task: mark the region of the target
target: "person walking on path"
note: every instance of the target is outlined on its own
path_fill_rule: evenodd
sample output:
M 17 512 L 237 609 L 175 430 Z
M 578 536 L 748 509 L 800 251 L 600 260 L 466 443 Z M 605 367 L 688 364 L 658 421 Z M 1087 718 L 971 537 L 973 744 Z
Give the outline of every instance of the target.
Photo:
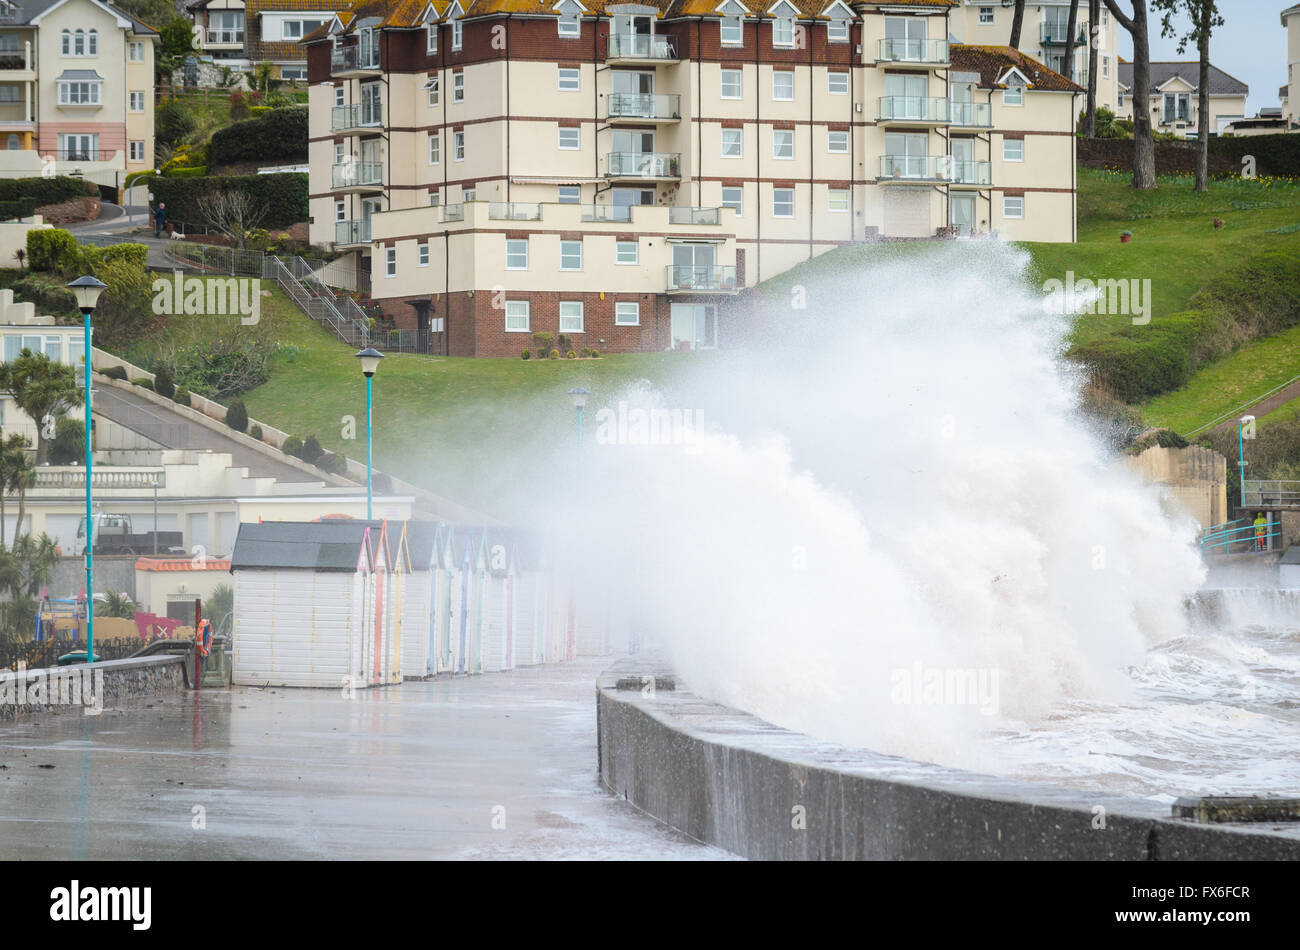
M 155 238 L 158 238 L 166 226 L 166 220 L 165 203 L 159 202 L 158 206 L 154 213 Z

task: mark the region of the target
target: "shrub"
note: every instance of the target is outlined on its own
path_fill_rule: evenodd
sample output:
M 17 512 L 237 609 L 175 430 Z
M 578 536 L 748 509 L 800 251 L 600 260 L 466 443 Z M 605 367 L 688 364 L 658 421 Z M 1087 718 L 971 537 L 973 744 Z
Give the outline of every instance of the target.
M 60 279 L 52 280 L 47 276 L 29 273 L 13 283 L 12 288 L 20 299 L 35 304 L 38 312 L 44 314 L 77 314 L 78 310 L 75 298 Z
M 546 359 L 548 354 L 547 350 L 544 348 L 538 348 L 536 351 L 536 358 L 540 360 L 542 359 Z
M 536 345 L 543 350 L 550 349 L 551 345 L 554 341 L 554 334 L 544 331 L 533 332 L 533 339 Z
M 76 253 L 77 245 L 75 237 L 68 231 L 57 228 L 32 230 L 27 233 L 27 255 L 30 268 L 34 271 L 56 271 Z
M 306 161 L 308 157 L 308 108 L 304 106 L 293 106 L 274 110 L 237 122 L 218 130 L 213 134 L 209 149 L 209 163 L 216 165 L 226 165 L 244 161 L 281 162 Z
M 521 353 L 521 358 L 526 361 L 531 358 L 531 351 L 527 349 L 523 349 Z
M 174 402 L 180 405 L 188 407 L 192 406 L 192 399 L 190 391 L 186 388 L 182 386 L 176 388 L 172 398 Z
M 551 349 L 548 354 L 548 359 L 554 360 L 559 358 L 559 353 L 558 349 Z
M 248 427 L 248 417 L 247 412 L 242 400 L 236 399 L 229 404 L 226 415 L 226 424 L 231 428 L 239 432 L 245 432 Z
M 125 367 L 118 365 L 105 368 L 100 374 L 106 377 L 123 381 L 127 380 L 127 373 Z
M 155 115 L 155 134 L 158 141 L 167 144 L 174 145 L 195 131 L 196 125 L 195 117 L 188 107 L 180 101 L 173 101 L 165 104 L 158 109 Z
M 571 349 L 566 352 L 566 359 L 577 359 L 577 353 Z
M 250 108 L 247 100 L 243 93 L 239 91 L 233 91 L 228 98 L 230 117 L 232 121 L 239 121 L 248 119 L 250 112 Z
M 50 445 L 49 454 L 50 463 L 56 465 L 74 464 L 84 459 L 85 441 L 85 431 L 82 421 L 64 416 L 57 418 L 54 437 Z
M 301 458 L 306 462 L 310 464 L 315 464 L 325 452 L 314 435 L 308 435 L 303 442 L 301 454 Z
M 599 350 L 593 348 L 591 351 L 591 358 L 600 358 L 601 354 L 600 354 Z
M 27 198 L 0 201 L 0 220 L 14 220 L 28 217 L 33 214 L 37 205 L 34 199 Z
M 259 424 L 253 424 L 249 432 L 251 437 L 259 441 L 263 441 L 263 430 Z
M 585 358 L 589 358 L 591 354 L 591 348 L 583 346 L 580 352 L 580 355 Z
M 560 334 L 558 338 L 558 348 L 562 351 L 567 351 L 572 349 L 572 339 L 566 334 Z
M 166 367 L 161 367 L 155 373 L 154 383 L 153 387 L 155 392 L 164 397 L 170 399 L 174 396 L 176 387 L 172 381 Z
M 106 253 L 92 272 L 109 286 L 99 299 L 94 315 L 96 345 L 117 348 L 143 338 L 161 319 L 152 306 L 152 289 L 150 275 L 143 265 L 126 258 L 111 260 Z
M 283 442 L 281 449 L 285 454 L 295 457 L 301 458 L 304 443 L 302 439 L 295 435 L 289 435 Z
M 204 222 L 204 214 L 199 205 L 200 198 L 216 189 L 234 189 L 246 194 L 257 207 L 265 207 L 267 212 L 261 223 L 266 228 L 282 228 L 308 220 L 308 175 L 300 173 L 280 173 L 266 175 L 224 176 L 193 178 L 156 178 L 152 186 L 156 199 L 167 204 L 168 218 L 175 221 Z
M 131 379 L 132 385 L 151 390 L 153 389 L 153 383 L 149 378 L 145 377 Z
M 315 464 L 320 469 L 328 473 L 342 475 L 346 473 L 347 465 L 346 458 L 339 454 L 335 453 L 325 452 Z
M 36 207 L 57 203 L 88 195 L 87 182 L 71 176 L 57 176 L 52 178 L 38 177 L 0 180 L 0 201 L 16 201 L 22 199 L 31 200 Z

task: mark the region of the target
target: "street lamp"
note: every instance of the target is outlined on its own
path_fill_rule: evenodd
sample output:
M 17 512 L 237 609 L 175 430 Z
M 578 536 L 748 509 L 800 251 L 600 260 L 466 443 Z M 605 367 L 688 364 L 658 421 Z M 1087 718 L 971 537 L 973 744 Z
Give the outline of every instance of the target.
M 93 559 L 94 525 L 92 510 L 92 423 L 91 386 L 92 364 L 91 358 L 92 340 L 91 315 L 101 294 L 108 285 L 88 274 L 74 280 L 67 285 L 72 291 L 83 316 L 83 373 L 85 390 L 84 396 L 85 476 L 85 535 L 86 539 L 85 558 L 87 608 L 87 663 L 93 663 Z
M 1240 507 L 1244 510 L 1246 506 L 1245 500 L 1246 494 L 1246 483 L 1245 474 L 1247 463 L 1244 457 L 1244 428 L 1254 423 L 1255 417 L 1251 415 L 1247 415 L 1240 418 L 1238 426 L 1239 444 L 1239 493 Z
M 583 409 L 587 400 L 587 397 L 591 395 L 590 391 L 581 387 L 576 387 L 568 392 L 572 400 L 572 402 L 577 412 L 578 430 L 578 447 L 581 448 L 582 444 L 583 416 Z
M 153 554 L 157 556 L 158 534 L 158 490 L 159 484 L 157 478 L 153 478 L 150 483 L 153 490 Z
M 372 450 L 372 379 L 379 363 L 385 356 L 370 346 L 354 354 L 361 361 L 362 371 L 366 379 L 366 416 L 367 438 L 367 520 L 373 520 L 373 473 Z

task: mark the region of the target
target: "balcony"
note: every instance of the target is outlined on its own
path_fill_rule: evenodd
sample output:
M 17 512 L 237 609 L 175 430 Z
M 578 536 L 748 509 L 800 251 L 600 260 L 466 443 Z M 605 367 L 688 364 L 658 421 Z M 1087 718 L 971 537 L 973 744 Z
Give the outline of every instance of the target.
M 931 67 L 949 65 L 949 44 L 946 40 L 887 38 L 879 41 L 877 62 Z
M 878 98 L 877 121 L 891 125 L 922 126 L 928 127 L 948 124 L 951 116 L 951 103 L 947 98 L 887 96 Z
M 1067 22 L 1063 20 L 1058 22 L 1044 20 L 1040 27 L 1040 37 L 1041 45 L 1048 46 L 1064 46 L 1069 45 L 1067 39 Z M 1074 42 L 1074 46 L 1083 46 L 1087 44 L 1088 26 L 1086 22 L 1075 24 L 1079 32 Z
M 986 187 L 991 184 L 991 163 L 984 161 L 954 161 L 951 165 L 951 175 L 950 180 L 952 188 L 975 188 Z
M 371 243 L 371 222 L 367 220 L 348 220 L 336 222 L 336 233 L 335 246 L 340 247 L 358 245 L 367 245 Z
M 114 160 L 117 154 L 117 150 L 111 149 L 71 148 L 69 149 L 39 150 L 43 157 L 54 156 L 58 161 L 67 162 L 106 162 Z
M 93 488 L 151 490 L 155 484 L 160 488 L 166 488 L 166 469 L 156 468 L 115 466 L 111 469 L 93 471 L 91 479 Z M 86 479 L 84 466 L 43 466 L 36 468 L 34 489 L 65 489 L 84 488 Z
M 376 75 L 380 73 L 380 61 L 378 45 L 373 43 L 366 46 L 352 46 L 336 48 L 331 55 L 331 74 L 338 77 Z
M 667 265 L 667 293 L 737 293 L 736 269 L 735 265 L 707 266 L 688 266 Z
M 677 206 L 669 206 L 669 223 L 677 225 L 720 225 L 720 209 L 716 207 L 704 208 Z
M 336 133 L 351 134 L 377 134 L 382 132 L 382 104 L 378 101 L 372 100 L 358 104 L 331 107 L 331 130 Z
M 381 163 L 352 161 L 332 165 L 332 190 L 336 192 L 383 192 L 382 169 Z
M 607 61 L 614 62 L 654 64 L 676 62 L 678 58 L 673 41 L 667 37 L 649 34 L 610 33 L 608 44 Z
M 609 205 L 593 204 L 582 206 L 581 218 L 582 222 L 605 222 L 626 223 L 632 220 L 631 205 Z
M 992 127 L 991 112 L 991 106 L 987 103 L 960 102 L 956 101 L 951 103 L 949 125 L 953 127 L 981 129 L 987 129 Z
M 877 179 L 878 183 L 913 183 L 946 182 L 951 181 L 952 169 L 952 159 L 948 156 L 913 156 L 885 155 L 880 157 L 880 173 Z
M 204 48 L 242 48 L 245 40 L 245 33 L 243 29 L 208 29 L 205 33 Z
M 441 222 L 445 223 L 452 222 L 463 222 L 465 217 L 464 206 L 463 202 L 441 206 Z
M 541 205 L 537 203 L 497 202 L 489 202 L 489 219 L 504 220 L 541 221 Z
M 0 53 L 0 78 L 7 82 L 30 81 L 36 79 L 30 56 L 30 47 L 22 52 L 14 50 L 6 50 Z
M 608 118 L 611 125 L 634 123 L 666 123 L 680 121 L 680 95 L 626 94 L 611 94 L 608 98 Z
M 610 179 L 661 180 L 672 180 L 680 177 L 680 153 L 640 152 L 615 152 L 607 154 L 606 177 Z

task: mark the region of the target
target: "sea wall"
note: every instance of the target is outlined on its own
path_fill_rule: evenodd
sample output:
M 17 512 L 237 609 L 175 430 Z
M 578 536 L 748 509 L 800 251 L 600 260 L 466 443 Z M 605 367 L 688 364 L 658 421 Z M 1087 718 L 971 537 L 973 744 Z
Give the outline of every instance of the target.
M 186 668 L 186 658 L 178 655 L 161 655 L 52 668 L 0 673 L 0 722 L 44 714 L 94 715 L 122 700 L 139 697 L 158 696 L 185 688 L 191 675 Z

